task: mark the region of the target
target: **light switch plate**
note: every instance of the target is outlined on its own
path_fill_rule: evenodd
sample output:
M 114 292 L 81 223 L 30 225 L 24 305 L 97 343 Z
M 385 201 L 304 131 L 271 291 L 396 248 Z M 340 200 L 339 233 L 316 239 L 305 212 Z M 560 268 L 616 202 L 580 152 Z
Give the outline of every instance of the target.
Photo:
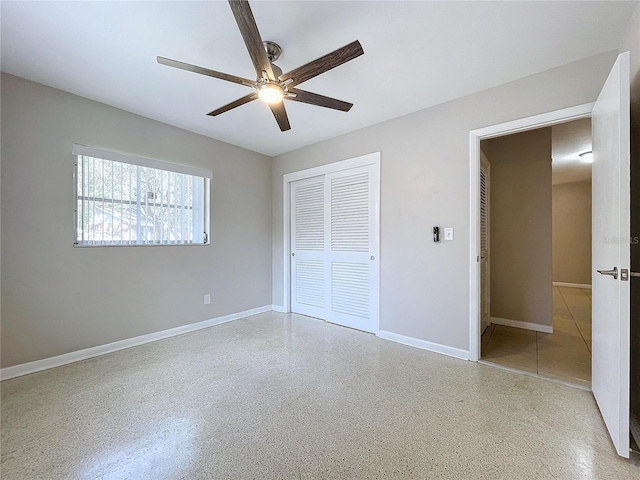
M 447 241 L 452 241 L 454 238 L 454 231 L 453 227 L 445 227 L 444 230 L 444 240 Z

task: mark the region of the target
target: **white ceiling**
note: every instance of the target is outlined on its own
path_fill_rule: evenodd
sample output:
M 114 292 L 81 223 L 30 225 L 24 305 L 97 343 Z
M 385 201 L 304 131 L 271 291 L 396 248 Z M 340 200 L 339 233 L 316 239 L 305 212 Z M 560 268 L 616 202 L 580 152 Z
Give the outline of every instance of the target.
M 592 170 L 592 164 L 584 161 L 579 155 L 582 153 L 592 150 L 592 141 L 591 118 L 586 118 L 552 126 L 552 184 L 558 184 L 585 181 L 591 180 Z
M 227 2 L 1 2 L 1 67 L 3 71 L 271 156 L 291 150 L 612 49 L 617 49 L 636 2 L 372 2 L 256 1 L 250 2 L 263 40 L 278 42 L 284 50 L 277 64 L 286 72 L 358 38 L 366 54 L 303 84 L 301 88 L 355 103 L 348 114 L 294 102 L 285 103 L 293 130 L 281 133 L 267 106 L 256 101 L 214 118 L 204 114 L 250 92 L 246 87 L 156 64 L 158 55 L 253 79 L 253 67 Z

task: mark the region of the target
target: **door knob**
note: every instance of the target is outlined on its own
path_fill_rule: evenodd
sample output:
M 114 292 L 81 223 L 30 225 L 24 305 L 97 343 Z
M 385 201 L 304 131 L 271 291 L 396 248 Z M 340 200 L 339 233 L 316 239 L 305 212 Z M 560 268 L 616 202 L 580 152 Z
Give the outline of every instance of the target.
M 614 279 L 618 280 L 618 271 L 617 267 L 615 267 L 611 270 L 597 270 L 598 273 L 602 275 L 609 275 L 614 277 Z

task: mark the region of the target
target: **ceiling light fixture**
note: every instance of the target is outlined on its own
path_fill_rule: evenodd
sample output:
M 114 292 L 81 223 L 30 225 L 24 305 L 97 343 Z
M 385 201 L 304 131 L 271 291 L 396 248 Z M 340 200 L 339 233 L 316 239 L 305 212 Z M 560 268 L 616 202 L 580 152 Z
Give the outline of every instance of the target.
M 580 159 L 587 163 L 591 163 L 593 162 L 593 158 L 592 151 L 587 151 L 580 154 L 579 155 Z
M 282 89 L 279 85 L 271 83 L 266 83 L 259 86 L 258 91 L 258 95 L 261 101 L 270 104 L 280 103 L 283 99 L 284 94 Z

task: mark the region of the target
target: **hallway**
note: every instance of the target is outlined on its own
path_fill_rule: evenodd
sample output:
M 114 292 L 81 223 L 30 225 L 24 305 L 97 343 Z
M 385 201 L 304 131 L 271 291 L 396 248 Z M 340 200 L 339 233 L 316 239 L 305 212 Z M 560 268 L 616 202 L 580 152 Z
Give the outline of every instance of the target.
M 493 324 L 488 327 L 482 336 L 482 360 L 502 366 L 532 373 L 545 377 L 589 388 L 591 387 L 591 290 L 585 289 L 553 286 L 553 334 Z

